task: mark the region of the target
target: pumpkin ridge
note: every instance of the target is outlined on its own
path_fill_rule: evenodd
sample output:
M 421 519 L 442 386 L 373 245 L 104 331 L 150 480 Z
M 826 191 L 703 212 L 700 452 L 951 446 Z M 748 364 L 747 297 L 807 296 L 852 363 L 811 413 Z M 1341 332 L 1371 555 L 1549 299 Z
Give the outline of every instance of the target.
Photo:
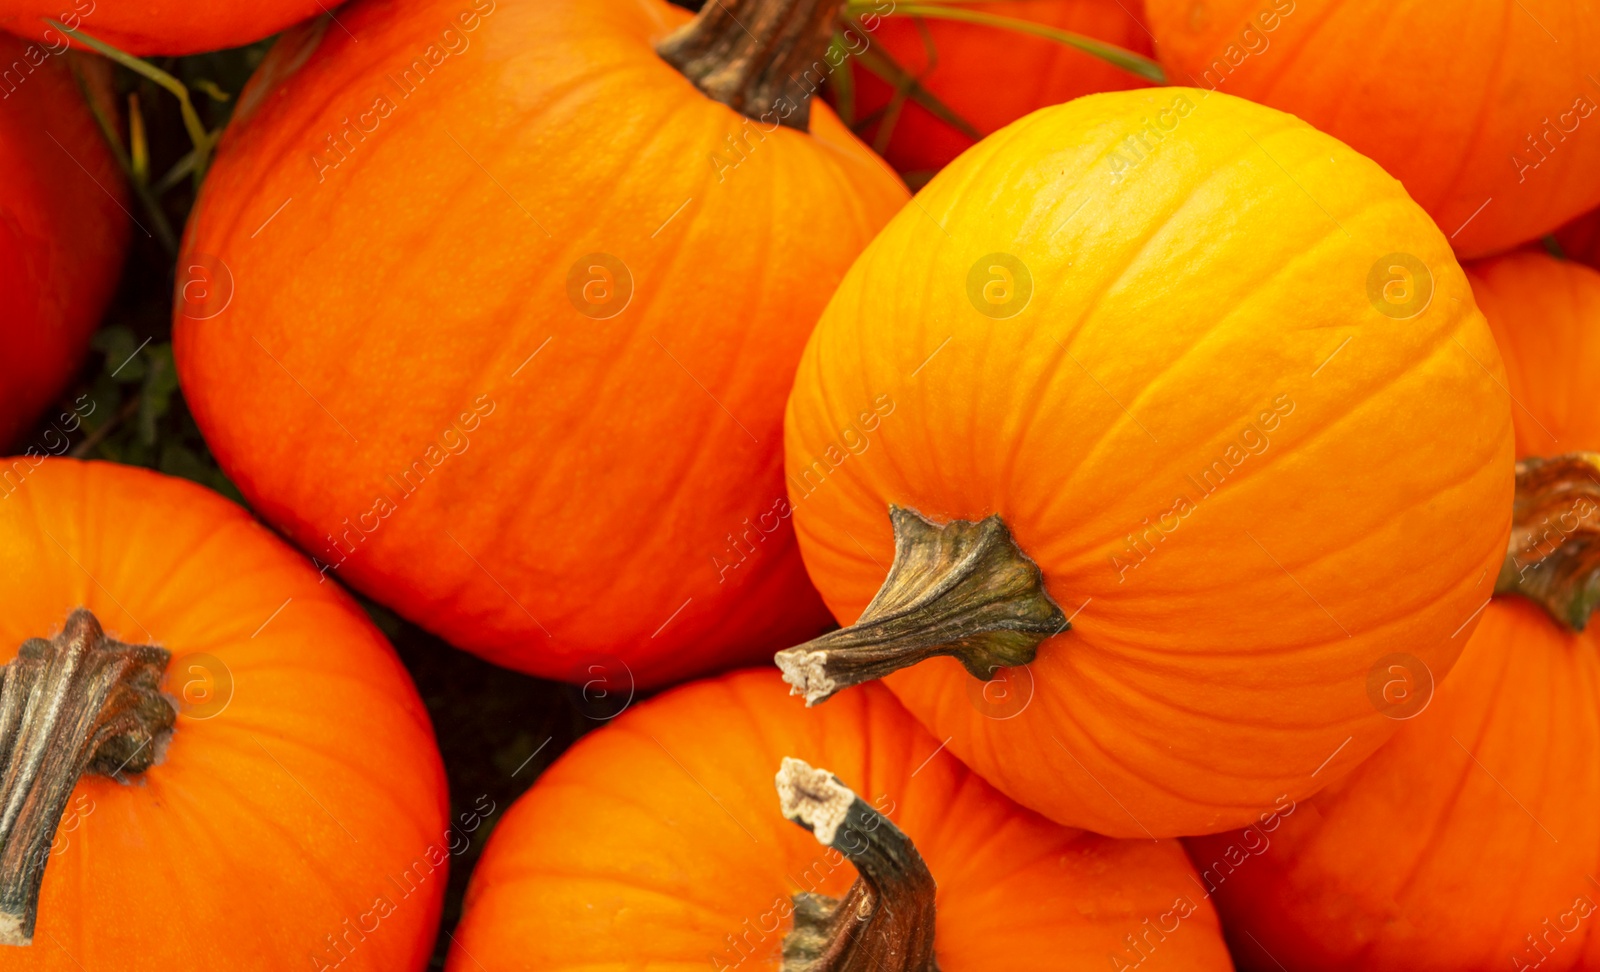
M 1457 318 L 1456 327 L 1449 333 L 1440 335 L 1429 345 L 1424 345 L 1415 359 L 1398 363 L 1381 384 L 1369 387 L 1364 395 L 1348 397 L 1341 404 L 1349 405 L 1337 414 L 1312 427 L 1303 438 L 1295 441 L 1296 449 L 1303 449 L 1334 429 L 1374 400 L 1389 392 L 1399 381 L 1409 378 L 1439 352 L 1469 324 L 1471 315 Z M 1093 555 L 1097 561 L 1104 547 L 1115 542 L 1119 537 L 1113 534 L 1073 552 L 1063 553 L 1053 550 L 1040 549 L 1041 556 L 1047 554 L 1053 559 L 1059 558 L 1088 562 Z M 1230 475 L 1230 481 L 1237 482 L 1273 467 L 1290 450 L 1280 449 L 1275 454 L 1278 458 L 1262 455 L 1262 463 L 1254 464 L 1235 480 Z M 1433 499 L 1438 493 L 1470 480 L 1470 475 L 1455 483 L 1447 484 L 1424 499 Z M 1330 553 L 1342 552 L 1362 542 L 1362 538 L 1356 537 Z M 1063 488 L 1062 496 L 1069 491 Z
M 1302 55 L 1313 49 L 1317 34 L 1326 28 L 1342 8 L 1340 2 L 1330 2 L 1325 5 L 1322 17 L 1308 29 L 1307 33 L 1298 46 L 1289 52 L 1287 57 L 1282 58 L 1277 66 L 1277 71 L 1267 75 L 1263 82 L 1263 90 L 1271 92 L 1278 83 L 1297 63 Z M 1237 36 L 1234 32 L 1229 32 L 1229 37 Z M 1247 17 L 1246 24 L 1250 22 Z
M 1118 762 L 1118 755 L 1102 743 L 1099 735 L 1064 713 L 1060 716 L 1078 728 L 1079 742 L 1076 750 L 1069 750 L 1054 732 L 1050 734 L 1051 740 L 1072 758 L 1087 779 L 1116 803 L 1120 812 L 1131 820 L 1152 840 L 1158 842 L 1126 805 L 1126 794 L 1117 795 L 1078 757 L 1078 753 L 1099 753 L 1104 763 L 1113 765 Z M 1189 804 L 1202 804 L 1211 810 L 1236 809 L 1254 812 L 1260 809 L 1259 801 L 1219 803 L 1214 799 L 1180 789 L 1156 771 L 1143 771 L 1127 767 L 1124 772 L 1134 781 L 1152 792 L 1169 796 Z M 1241 785 L 1238 789 L 1277 778 L 1277 772 L 1256 777 L 1229 770 L 1227 776 Z M 1155 736 L 1128 735 L 1123 738 L 1136 740 L 1152 753 L 1164 753 L 1161 741 Z M 1145 696 L 1171 706 L 1170 700 L 1150 695 Z M 1212 723 L 1233 722 L 1208 716 Z M 1067 726 L 1061 726 L 1064 735 Z
M 1215 162 L 1210 174 L 1187 190 L 1163 216 L 1159 221 L 1150 226 L 1149 233 L 1133 247 L 1133 251 L 1116 273 L 1102 278 L 1105 283 L 1088 296 L 1074 323 L 1063 336 L 1051 336 L 1062 351 L 1039 373 L 1043 375 L 1032 391 L 1032 400 L 1038 400 L 1038 393 L 1050 384 L 1050 378 L 1062 371 L 1061 355 L 1077 360 L 1072 353 L 1072 346 L 1083 331 L 1094 323 L 1094 316 L 1109 295 L 1122 284 L 1153 243 L 1168 230 L 1176 217 L 1200 196 L 1211 182 L 1227 174 L 1227 169 L 1239 164 L 1250 150 L 1242 146 L 1233 157 Z M 1178 365 L 1184 355 L 1180 355 L 1171 361 L 1138 392 L 1130 403 L 1116 400 L 1123 413 L 1121 419 L 1116 419 L 1085 452 L 1085 461 L 1074 470 L 1074 474 L 1086 467 L 1099 449 L 1126 420 L 1131 420 L 1131 413 L 1147 391 L 1155 385 L 1163 374 Z M 1037 425 L 1038 413 L 1043 409 L 1026 409 L 1024 422 L 1013 437 L 1016 443 L 1010 465 L 1005 469 L 1009 477 L 1016 464 L 1016 458 L 1025 446 L 1029 432 Z M 1227 322 L 1236 308 L 1217 320 L 1216 325 L 1200 337 L 1189 350 L 1203 343 L 1207 337 Z M 1298 128 L 1295 120 L 1290 120 L 1271 132 L 1258 137 L 1264 137 Z M 1112 142 L 1109 149 L 1097 157 L 1091 165 L 1096 165 L 1117 150 L 1118 142 Z M 1072 484 L 1071 476 L 1057 493 L 1065 497 Z M 1290 261 L 1275 269 L 1274 276 L 1290 268 Z M 1050 294 L 1039 294 L 1048 301 Z M 1078 368 L 1088 371 L 1083 364 L 1078 364 Z M 1259 281 L 1256 290 L 1267 281 Z M 1062 285 L 1058 282 L 1058 292 Z
M 1090 445 L 1056 493 L 1061 503 L 1072 494 L 1075 477 L 1083 470 L 1092 468 L 1102 449 L 1106 448 L 1111 436 L 1122 428 L 1124 421 L 1135 421 L 1131 413 L 1161 382 L 1209 339 L 1227 326 L 1240 311 L 1240 307 L 1235 307 L 1217 319 L 1210 328 L 1204 331 L 1191 343 L 1175 356 L 1167 360 L 1135 394 L 1133 398 L 1125 402 L 1119 399 L 1113 399 L 1122 411 L 1124 415 L 1105 427 L 1100 435 Z M 1101 552 L 1097 548 L 1116 540 L 1116 536 L 1109 536 L 1104 540 L 1083 549 L 1078 556 Z M 1282 265 L 1262 283 L 1270 281 L 1290 269 L 1291 265 L 1287 263 Z M 1020 451 L 1032 426 L 1018 433 L 1018 451 Z M 1189 461 L 1188 456 L 1174 459 L 1166 468 L 1171 468 Z M 1074 337 L 1088 324 L 1087 315 L 1080 326 L 1074 330 Z M 1237 418 L 1223 428 L 1228 429 L 1237 427 Z M 1092 378 L 1086 366 L 1078 364 L 1079 368 Z M 1062 555 L 1065 559 L 1076 559 L 1075 555 L 1069 553 Z M 1222 436 L 1220 429 L 1211 438 Z M 1064 346 L 1063 350 L 1070 358 L 1071 354 Z M 1165 470 L 1152 470 L 1153 473 Z
M 245 200 L 245 204 L 227 206 L 225 210 L 229 218 L 221 221 L 212 235 L 221 242 L 233 242 L 243 233 L 240 223 L 244 220 L 249 203 L 266 197 L 265 187 L 278 182 L 281 170 L 264 166 L 247 186 L 233 186 L 229 188 L 238 194 L 224 193 L 225 198 L 231 196 Z M 348 93 L 340 86 L 329 86 L 330 90 L 317 104 L 310 117 L 320 117 L 333 104 Z M 192 210 L 197 213 L 202 211 L 201 200 L 224 191 L 214 187 L 220 183 L 220 179 L 208 178 L 202 182 Z M 304 75 L 299 70 L 279 81 L 273 91 L 287 91 L 289 85 L 304 81 Z M 304 131 L 297 129 L 282 140 L 287 143 L 304 137 Z M 238 141 L 227 137 L 240 130 L 231 126 L 225 129 L 225 142 Z M 184 237 L 195 236 L 194 221 L 185 227 Z M 271 146 L 250 146 L 255 151 L 271 151 Z M 241 95 L 241 99 L 252 96 L 249 84 Z M 212 206 L 204 209 L 207 214 L 214 212 L 216 207 Z M 183 302 L 180 298 L 177 302 L 181 309 Z M 175 349 L 178 337 L 174 333 Z
M 1478 771 L 1489 778 L 1495 792 L 1510 799 L 1519 812 L 1527 813 L 1536 822 L 1536 828 L 1524 829 L 1522 835 L 1524 853 L 1517 855 L 1523 869 L 1515 882 L 1507 881 L 1527 893 L 1531 883 L 1528 874 L 1528 869 L 1535 854 L 1528 852 L 1531 848 L 1542 848 L 1546 838 L 1558 841 L 1554 836 L 1545 834 L 1544 827 L 1526 806 L 1524 798 L 1513 793 L 1500 781 L 1498 775 L 1489 770 L 1478 755 L 1494 727 L 1496 719 L 1507 719 L 1511 714 L 1496 704 L 1486 713 L 1480 724 L 1478 736 L 1469 747 L 1464 744 L 1457 744 L 1467 752 L 1468 760 L 1464 767 L 1469 777 Z M 1502 915 L 1502 930 L 1508 927 L 1513 918 L 1509 915 Z M 1554 718 L 1553 707 L 1547 707 L 1547 719 Z M 1508 656 L 1506 668 L 1513 662 Z M 1452 742 L 1456 742 L 1456 736 L 1451 732 Z
M 640 895 L 667 900 L 676 905 L 690 907 L 722 922 L 726 921 L 725 909 L 696 900 L 687 893 L 697 887 L 692 881 L 669 887 L 660 887 L 643 883 L 644 877 L 638 874 L 625 872 L 611 874 L 600 872 L 582 872 L 549 865 L 542 862 L 530 862 L 513 866 L 503 865 L 495 871 L 495 883 L 501 887 L 519 883 L 532 883 L 534 879 L 549 879 L 555 882 L 569 881 L 575 884 L 612 885 Z M 551 885 L 542 883 L 539 889 L 544 892 L 556 891 Z
M 1452 817 L 1474 775 L 1481 771 L 1472 758 L 1473 749 L 1479 745 L 1492 729 L 1493 711 L 1485 711 L 1479 722 L 1478 733 L 1471 750 L 1463 747 L 1462 755 L 1468 757 L 1461 765 L 1451 797 L 1439 803 L 1438 812 L 1431 816 L 1429 836 L 1418 842 L 1416 853 L 1402 880 L 1397 883 L 1393 897 L 1398 902 L 1402 894 L 1419 880 L 1432 855 L 1430 850 L 1445 823 Z M 1362 770 L 1358 770 L 1347 785 L 1359 785 Z M 1505 656 L 1502 670 L 1509 667 L 1510 658 Z
M 1132 252 L 1113 275 L 1102 276 L 1103 283 L 1091 294 L 1085 296 L 1083 307 L 1063 340 L 1059 337 L 1054 338 L 1061 350 L 1041 373 L 1041 380 L 1034 385 L 1032 400 L 1038 400 L 1039 391 L 1048 385 L 1050 376 L 1062 371 L 1061 354 L 1072 358 L 1071 345 L 1090 323 L 1108 295 L 1124 281 L 1158 237 L 1171 226 L 1174 219 L 1199 197 L 1206 186 L 1216 179 L 1228 174 L 1227 170 L 1238 163 L 1249 150 L 1241 145 L 1240 152 L 1224 161 L 1220 160 L 1215 163 L 1210 174 L 1187 190 L 1168 210 L 1159 221 L 1153 221 L 1143 238 L 1129 247 Z M 1085 464 L 1124 421 L 1131 420 L 1132 405 L 1123 408 L 1123 416 L 1102 430 L 1102 435 L 1084 452 Z M 1029 418 L 1013 437 L 1016 444 L 1008 472 L 1016 467 L 1016 456 L 1039 418 L 1040 409 L 1028 410 Z M 1058 494 L 1065 496 L 1071 481 L 1070 477 Z M 1111 149 L 1099 156 L 1104 158 L 1116 150 L 1117 143 L 1113 142 Z M 1063 278 L 1057 287 L 1057 291 L 1067 286 L 1067 281 Z M 1285 124 L 1281 130 L 1293 129 L 1293 124 Z
M 1488 109 L 1493 100 L 1492 94 L 1503 89 L 1499 83 L 1506 69 L 1507 45 L 1499 45 L 1496 51 L 1494 63 L 1485 77 L 1484 90 L 1488 96 L 1479 99 L 1467 142 L 1458 154 L 1455 171 L 1441 186 L 1437 193 L 1442 197 L 1454 195 L 1465 176 L 1471 163 L 1480 154 L 1472 150 L 1485 138 L 1489 115 Z M 1502 25 L 1502 36 L 1511 33 L 1511 21 L 1516 15 L 1513 4 L 1504 4 L 1505 15 Z
M 367 785 L 368 795 L 379 795 L 390 800 L 397 810 L 403 810 L 408 804 L 398 791 L 394 789 L 395 781 L 391 777 L 369 770 L 365 764 L 345 759 L 320 746 L 304 740 L 280 735 L 271 739 L 275 743 L 279 743 L 315 756 L 343 774 L 361 780 Z M 227 734 L 208 727 L 206 742 L 207 747 L 231 750 L 234 754 L 247 755 L 262 753 L 261 747 L 246 747 L 239 743 L 224 743 Z M 241 725 L 236 718 L 232 727 L 255 741 L 259 739 L 247 725 Z M 263 766 L 268 769 L 276 769 L 276 765 L 270 758 Z M 275 731 L 269 726 L 257 725 L 266 734 Z M 431 727 L 421 738 L 432 739 Z M 270 756 L 282 758 L 278 752 L 270 752 Z
M 318 894 L 331 905 L 342 911 L 351 903 L 339 899 L 329 884 L 317 879 L 322 873 L 318 863 L 302 852 L 297 834 L 260 810 L 232 788 L 217 788 L 213 791 L 225 800 L 232 795 L 234 811 L 257 824 L 259 832 L 266 831 L 276 838 L 278 852 L 290 851 L 299 862 L 299 876 L 314 880 L 295 883 L 295 894 Z M 198 799 L 191 788 L 163 781 L 159 799 L 174 800 L 174 812 L 185 812 L 184 820 L 158 821 L 167 825 L 149 828 L 168 846 L 180 843 L 178 824 L 198 828 L 213 837 L 218 860 L 236 864 L 241 860 L 235 852 L 240 834 L 235 832 L 225 837 L 209 824 L 216 807 Z M 150 855 L 162 868 L 173 886 L 198 885 L 197 890 L 216 892 L 205 880 L 197 881 L 178 864 L 186 858 L 183 852 L 193 853 L 195 847 L 191 844 L 174 848 L 178 853 L 161 853 L 159 849 Z M 203 893 L 196 900 L 205 900 Z M 187 810 L 179 810 L 185 803 Z

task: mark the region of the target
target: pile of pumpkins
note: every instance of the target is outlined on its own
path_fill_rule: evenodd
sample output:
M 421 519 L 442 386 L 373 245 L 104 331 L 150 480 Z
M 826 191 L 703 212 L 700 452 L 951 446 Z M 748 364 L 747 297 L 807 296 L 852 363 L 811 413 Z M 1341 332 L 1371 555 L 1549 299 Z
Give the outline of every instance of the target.
M 715 0 L 697 14 L 659 0 L 288 0 L 206 5 L 159 0 L 2 0 L 0 101 L 0 436 L 12 445 L 0 489 L 1 642 L 15 655 L 0 683 L 0 941 L 0 969 L 423 969 L 432 953 L 447 868 L 478 817 L 451 819 L 442 765 L 416 687 L 345 585 L 499 666 L 626 694 L 621 713 L 577 743 L 497 823 L 450 941 L 449 970 L 1455 970 L 1600 968 L 1600 645 L 1584 626 L 1600 594 L 1600 271 L 1600 9 L 1584 0 L 1008 0 Z M 128 189 L 46 17 L 138 56 L 213 50 L 284 31 L 242 95 L 183 235 L 172 322 L 181 387 L 211 450 L 251 507 L 144 469 L 53 457 L 22 438 L 68 382 L 112 292 L 132 227 Z M 1059 40 L 1080 34 L 1165 70 L 1159 86 Z M 858 69 L 871 56 L 905 66 L 898 86 Z M 824 90 L 876 121 L 844 125 Z

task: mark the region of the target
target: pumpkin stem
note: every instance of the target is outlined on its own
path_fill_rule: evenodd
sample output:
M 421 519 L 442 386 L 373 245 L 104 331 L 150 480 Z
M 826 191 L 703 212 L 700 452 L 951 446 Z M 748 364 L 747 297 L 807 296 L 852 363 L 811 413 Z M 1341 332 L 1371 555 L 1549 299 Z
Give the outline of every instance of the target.
M 784 938 L 782 972 L 937 972 L 934 954 L 936 884 L 911 839 L 831 774 L 793 757 L 785 757 L 775 780 L 784 816 L 813 832 L 822 845 L 839 850 L 857 869 L 858 877 L 842 900 L 801 891 L 793 895 L 794 927 Z
M 812 94 L 833 69 L 824 57 L 834 35 L 840 0 L 720 0 L 705 5 L 695 19 L 657 43 L 656 51 L 708 96 L 753 119 L 781 124 L 804 132 L 809 130 L 809 105 Z
M 1532 457 L 1517 462 L 1512 530 L 1505 559 L 1496 584 L 1495 593 L 1521 595 L 1539 604 L 1559 623 L 1574 631 L 1583 631 L 1592 612 L 1600 601 L 1600 453 L 1578 452 L 1547 459 Z
M 940 526 L 911 509 L 889 507 L 895 543 L 895 555 L 885 582 L 855 624 L 777 653 L 774 658 L 793 694 L 804 694 L 808 707 L 849 686 L 881 677 L 936 655 L 954 655 L 974 677 L 988 682 L 1000 667 L 1031 663 L 1039 643 L 1071 626 L 1044 588 L 1041 570 L 1019 547 L 997 513 L 977 522 L 957 520 Z
M 85 770 L 113 777 L 142 772 L 155 761 L 158 738 L 171 729 L 177 712 L 160 693 L 159 682 L 171 655 L 155 645 L 127 645 L 106 637 L 94 615 L 81 607 L 71 614 L 62 633 L 50 640 L 34 638 L 24 642 L 14 660 L 0 668 L 0 945 L 30 945 L 33 937 L 39 891 L 57 827 L 72 791 Z

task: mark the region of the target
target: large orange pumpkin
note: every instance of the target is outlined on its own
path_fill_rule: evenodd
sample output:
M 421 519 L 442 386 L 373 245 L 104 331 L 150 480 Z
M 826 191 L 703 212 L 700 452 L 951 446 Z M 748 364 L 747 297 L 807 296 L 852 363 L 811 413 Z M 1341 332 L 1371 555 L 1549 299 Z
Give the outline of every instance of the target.
M 0 0 L 0 28 L 29 39 L 42 48 L 65 47 L 68 42 L 62 33 L 44 21 L 49 18 L 74 31 L 81 30 L 124 51 L 136 55 L 180 55 L 240 46 L 265 38 L 309 16 L 328 13 L 340 0 L 253 0 L 249 2 L 197 3 L 192 0 Z
M 1600 113 L 1600 15 L 1587 0 L 1392 3 L 1387 0 L 1147 0 L 1147 16 L 1171 80 L 1250 98 L 1295 114 L 1383 165 L 1434 218 L 1462 256 L 1482 256 L 1533 239 L 1600 203 Z
M 0 75 L 0 450 L 8 449 L 60 392 L 77 366 L 117 282 L 129 233 L 126 185 L 61 52 L 51 55 L 10 35 L 0 34 L 0 66 L 13 65 Z M 68 407 L 64 427 L 54 426 L 47 438 L 21 445 L 36 454 L 64 452 L 82 417 Z M 104 67 L 95 58 L 83 57 L 79 63 L 91 76 Z
M 1142 79 L 1095 56 L 1052 40 L 1007 29 L 956 21 L 895 15 L 867 20 L 878 28 L 866 38 L 914 78 L 920 86 L 984 136 L 1034 110 L 1095 92 L 1144 86 Z M 863 120 L 878 119 L 864 128 L 867 137 L 884 148 L 885 158 L 901 172 L 932 174 L 973 144 L 975 139 L 912 98 L 891 109 L 892 85 L 854 61 L 854 113 Z M 1145 56 L 1151 56 L 1151 35 L 1136 14 L 1142 13 L 1142 0 L 1016 0 L 981 5 L 980 13 L 1028 21 L 1094 38 Z
M 1061 822 L 1121 837 L 1205 833 L 1248 823 L 1283 795 L 1295 800 L 1345 775 L 1394 730 L 1368 697 L 1368 676 L 1391 652 L 1409 651 L 1442 676 L 1457 655 L 1503 555 L 1511 490 L 1511 426 L 1497 351 L 1443 235 L 1379 167 L 1292 117 L 1231 96 L 1174 88 L 1094 95 L 1033 114 L 985 140 L 938 175 L 859 257 L 823 315 L 799 369 L 787 416 L 788 475 L 797 531 L 810 574 L 845 630 L 778 655 L 797 689 L 816 702 L 840 685 L 891 672 L 889 686 L 961 758 L 1011 797 Z M 1025 665 L 1010 680 L 1034 692 L 1025 709 L 986 699 L 975 677 Z
M 1274 835 L 1247 832 L 1191 841 L 1191 853 L 1222 908 L 1241 965 L 1250 969 L 1343 970 L 1569 970 L 1600 964 L 1600 939 L 1592 930 L 1600 915 L 1600 825 L 1594 810 L 1600 798 L 1600 640 L 1593 626 L 1577 631 L 1521 596 L 1495 596 L 1457 664 L 1433 695 L 1393 701 L 1422 711 L 1341 785 L 1310 800 Z M 1520 456 L 1542 458 L 1600 447 L 1600 273 L 1537 253 L 1523 253 L 1468 267 L 1468 275 L 1505 358 Z M 1521 557 L 1512 574 L 1553 573 L 1577 590 L 1595 581 L 1595 534 L 1600 531 L 1600 457 L 1592 456 L 1572 474 L 1564 492 L 1551 491 L 1513 534 L 1531 534 L 1533 558 Z M 1397 672 L 1396 693 L 1427 688 L 1407 685 Z M 1592 590 L 1577 620 L 1580 626 L 1593 602 Z M 1535 496 L 1519 488 L 1519 505 Z
M 24 808 L 0 828 L 0 942 L 27 948 L 0 948 L 0 969 L 58 972 L 207 968 L 237 970 L 328 969 L 421 970 L 431 953 L 450 851 L 458 846 L 449 829 L 444 777 L 426 712 L 392 650 L 354 602 L 235 505 L 194 484 L 125 466 L 45 458 L 0 506 L 0 576 L 6 577 L 0 635 L 9 664 L 0 696 L 0 787 L 7 805 Z M 48 759 L 25 803 L 18 785 L 38 741 L 48 740 Z M 34 716 L 59 697 L 65 707 L 55 733 Z M 98 727 L 80 742 L 59 727 L 76 727 L 79 715 Z M 20 704 L 31 700 L 21 744 L 14 729 Z M 86 759 L 93 771 L 73 784 Z M 62 667 L 75 658 L 79 677 Z M 110 699 L 97 717 L 93 702 Z
M 1107 966 L 1194 970 L 1230 969 L 1213 917 L 1174 841 L 1118 841 L 1054 825 L 1004 798 L 951 756 L 882 687 L 864 686 L 814 714 L 786 704 L 783 682 L 768 669 L 690 685 L 640 705 L 572 747 L 498 823 L 472 879 L 448 969 L 545 970 L 574 968 L 772 969 L 790 932 L 821 903 L 807 895 L 841 897 L 857 878 L 856 856 L 881 833 L 904 833 L 937 889 L 934 929 L 919 921 L 909 929 L 921 945 L 932 931 L 938 967 L 946 972 L 1103 969 Z M 827 821 L 813 821 L 817 837 L 786 821 L 772 780 L 791 758 L 830 772 L 866 806 L 829 840 Z M 892 877 L 879 891 L 889 911 L 910 917 L 933 904 Z M 880 908 L 860 939 L 878 941 Z M 882 969 L 926 968 L 889 960 Z M 882 880 L 869 861 L 861 875 Z
M 176 359 L 189 403 L 219 461 L 256 509 L 342 578 L 454 643 L 507 666 L 550 677 L 662 683 L 744 659 L 820 629 L 827 620 L 795 549 L 781 473 L 782 401 L 809 328 L 856 253 L 907 197 L 903 185 L 819 103 L 811 108 L 788 83 L 790 61 L 770 64 L 742 49 L 743 24 L 762 36 L 798 32 L 790 57 L 827 46 L 833 8 L 816 0 L 758 0 L 712 6 L 688 33 L 673 34 L 690 16 L 660 0 L 555 0 L 532 4 L 361 1 L 339 14 L 361 43 L 323 21 L 284 37 L 244 94 L 188 228 L 175 322 Z M 671 34 L 687 70 L 758 117 L 747 117 L 709 97 L 652 48 Z M 732 53 L 693 49 L 733 30 Z

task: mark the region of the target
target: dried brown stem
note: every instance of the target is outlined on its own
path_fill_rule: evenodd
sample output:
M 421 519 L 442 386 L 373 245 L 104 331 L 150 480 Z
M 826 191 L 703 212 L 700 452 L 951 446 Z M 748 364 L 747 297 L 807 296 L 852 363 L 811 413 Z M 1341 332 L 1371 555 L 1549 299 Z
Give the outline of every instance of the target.
M 785 758 L 776 779 L 783 815 L 814 833 L 821 844 L 839 850 L 857 869 L 858 877 L 842 900 L 801 891 L 794 895 L 794 928 L 784 939 L 782 972 L 938 972 L 934 956 L 936 889 L 934 880 L 910 838 L 826 770 L 817 769 L 798 759 Z
M 656 51 L 710 97 L 751 118 L 808 132 L 810 98 L 831 69 L 824 57 L 834 34 L 840 6 L 839 0 L 720 0 L 706 4 L 696 18 L 658 43 Z
M 1064 615 L 1045 590 L 1040 568 L 1020 549 L 998 514 L 977 522 L 959 520 L 937 525 L 913 510 L 890 506 L 896 553 L 884 584 L 855 624 L 777 653 L 774 659 L 795 694 L 803 694 L 809 706 L 851 685 L 878 678 L 936 655 L 954 655 L 973 676 L 988 681 L 999 668 L 1031 663 L 1041 641 L 1070 627 Z
M 1575 631 L 1582 631 L 1600 599 L 1600 453 L 1578 452 L 1547 459 L 1533 457 L 1517 462 L 1512 532 L 1495 593 L 1521 595 L 1541 605 L 1557 622 Z
M 143 772 L 154 762 L 159 738 L 170 730 L 177 712 L 160 693 L 159 683 L 170 653 L 154 645 L 127 645 L 106 637 L 94 615 L 82 607 L 71 614 L 62 633 L 50 640 L 32 638 L 23 644 L 14 660 L 0 669 L 0 945 L 31 945 L 37 912 L 38 896 L 54 835 L 67 802 L 81 775 L 87 771 L 115 777 Z

